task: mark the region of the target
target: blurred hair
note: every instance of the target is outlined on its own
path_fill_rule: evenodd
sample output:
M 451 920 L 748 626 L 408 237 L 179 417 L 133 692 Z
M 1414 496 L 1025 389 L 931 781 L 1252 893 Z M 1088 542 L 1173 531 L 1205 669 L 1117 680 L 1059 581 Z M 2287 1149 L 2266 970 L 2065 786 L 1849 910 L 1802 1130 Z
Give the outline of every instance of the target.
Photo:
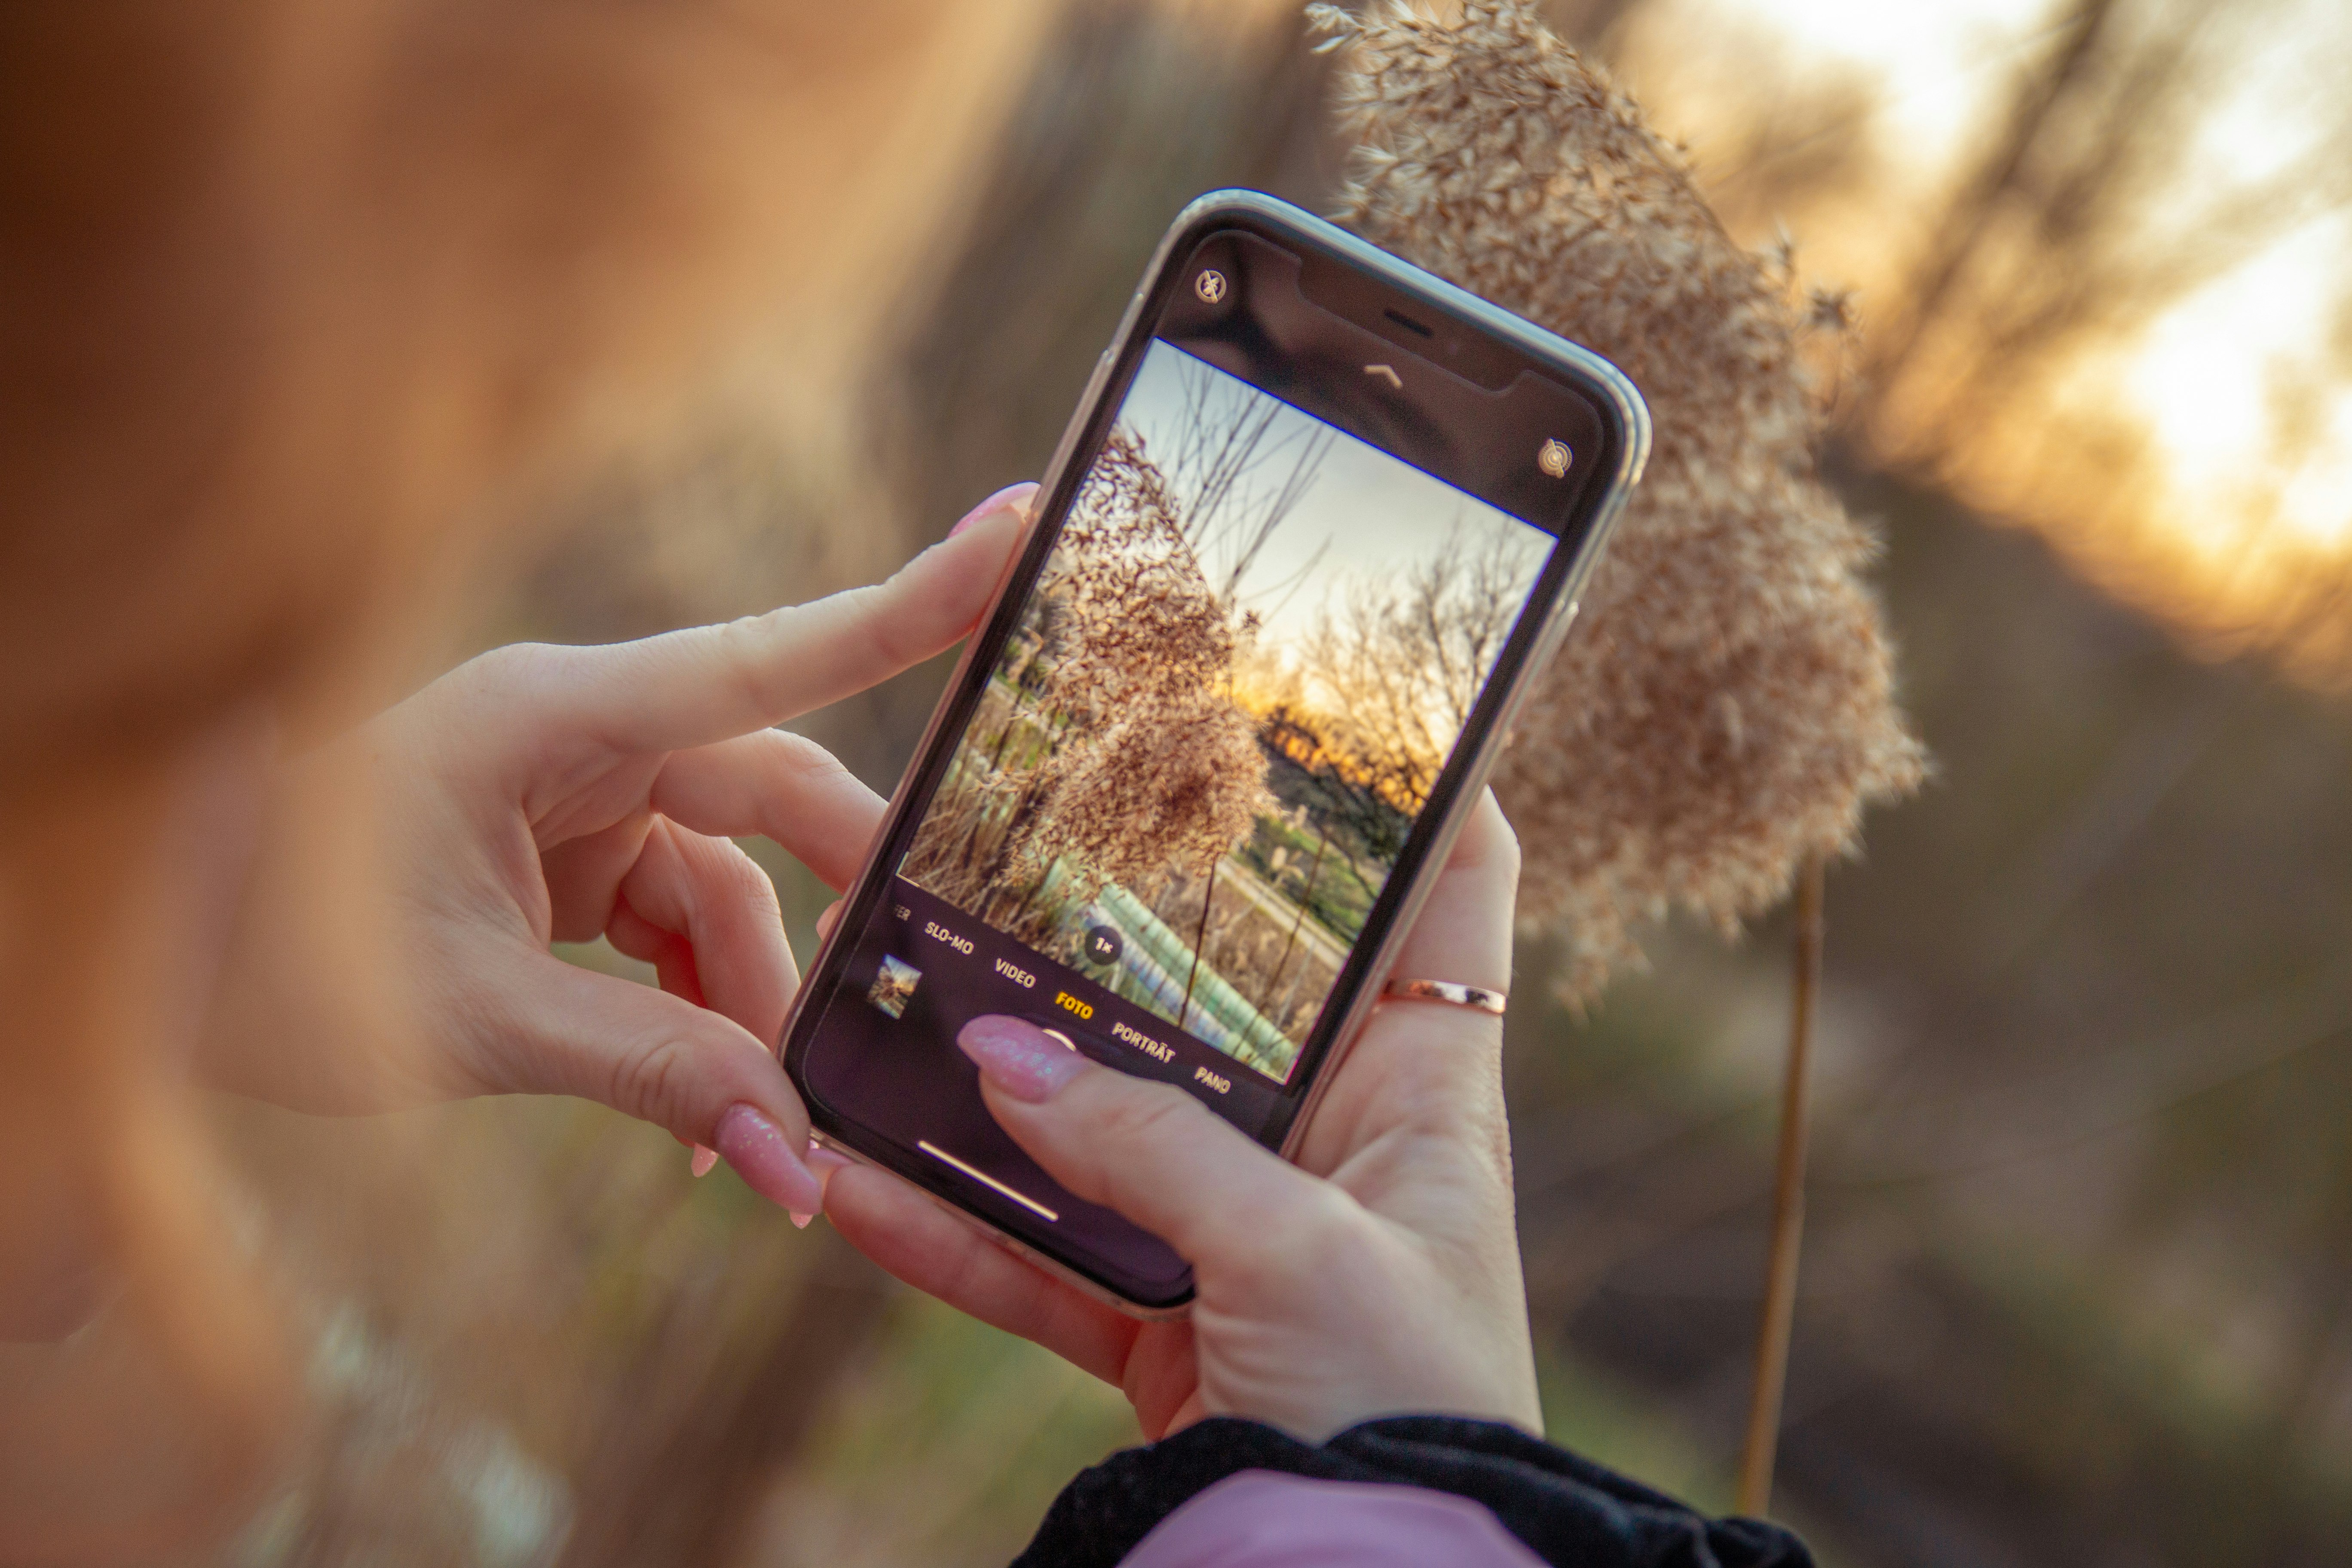
M 61 1351 L 57 1375 L 10 1376 L 0 1421 L 0 1554 L 18 1562 L 91 1550 L 142 1550 L 236 1501 L 280 1430 L 289 1391 L 267 1293 L 236 1260 L 200 1125 L 160 1042 L 185 1033 L 148 965 L 173 946 L 151 858 L 208 736 L 312 731 L 376 697 L 467 542 L 614 431 L 653 420 L 762 300 L 802 302 L 908 237 L 875 219 L 871 161 L 908 142 L 891 121 L 919 91 L 934 116 L 985 100 L 953 87 L 972 58 L 938 59 L 957 27 L 922 0 L 872 0 L 855 7 L 769 0 L 398 0 L 321 6 L 288 0 L 152 0 L 0 7 L 0 994 L 11 1010 L 0 1052 L 0 1238 L 78 1211 L 121 1294 L 109 1317 L 132 1352 Z M 182 1452 L 159 1435 L 62 1494 L 28 1491 L 77 1447 L 177 1421 Z
M 5 350 L 19 402 L 0 429 L 0 461 L 16 521 L 0 546 L 0 717 L 11 786 L 70 757 L 148 752 L 259 690 L 287 692 L 369 638 L 489 483 L 511 478 L 579 435 L 596 412 L 653 394 L 703 355 L 711 327 L 740 311 L 808 184 L 840 177 L 809 143 L 801 102 L 887 62 L 816 58 L 898 40 L 815 5 L 433 0 L 325 7 L 252 0 L 240 4 L 12 7 L 0 22 Z

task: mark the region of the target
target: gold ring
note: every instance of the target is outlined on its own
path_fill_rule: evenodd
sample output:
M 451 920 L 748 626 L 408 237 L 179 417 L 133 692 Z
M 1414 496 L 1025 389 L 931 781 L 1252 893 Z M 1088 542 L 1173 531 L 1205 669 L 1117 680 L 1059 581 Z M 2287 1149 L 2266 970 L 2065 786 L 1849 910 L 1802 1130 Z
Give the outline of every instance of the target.
M 1386 996 L 1398 999 L 1431 1001 L 1467 1007 L 1498 1016 L 1505 1015 L 1507 998 L 1504 993 L 1452 982 L 1398 978 L 1390 982 L 1383 992 Z

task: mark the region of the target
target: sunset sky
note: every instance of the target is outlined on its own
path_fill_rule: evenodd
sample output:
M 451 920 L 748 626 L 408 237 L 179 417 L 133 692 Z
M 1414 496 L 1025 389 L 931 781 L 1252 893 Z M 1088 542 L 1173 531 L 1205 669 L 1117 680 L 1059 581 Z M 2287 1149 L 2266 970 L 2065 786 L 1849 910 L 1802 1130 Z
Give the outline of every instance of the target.
M 2164 475 L 2164 525 L 2196 552 L 2220 558 L 2235 549 L 2264 500 L 2273 500 L 2276 527 L 2305 542 L 2352 549 L 2352 389 L 2342 384 L 2351 364 L 2326 364 L 2331 327 L 2340 340 L 2352 249 L 2352 218 L 2340 209 L 2304 224 L 2243 266 L 2176 301 L 2132 346 L 2082 367 L 2082 398 L 2111 401 L 2156 432 Z M 1941 182 L 2000 98 L 2020 59 L 2051 41 L 2051 0 L 1691 0 L 1660 8 L 1681 29 L 1711 12 L 1741 30 L 1779 38 L 1799 73 L 1857 73 L 1876 85 L 1882 145 L 1909 182 L 1928 189 Z M 2195 200 L 2226 179 L 2252 179 L 2290 166 L 2339 115 L 2352 41 L 2352 9 L 2336 0 L 2245 0 L 2210 28 L 2216 58 L 2224 58 L 2179 200 Z M 2311 447 L 2290 458 L 2276 448 L 2278 385 L 2320 376 L 2338 383 L 2321 395 Z
M 1530 580 L 1551 546 L 1550 536 L 1353 437 L 1334 431 L 1315 482 L 1272 536 L 1235 595 L 1241 607 L 1256 612 L 1265 622 L 1264 645 L 1277 650 L 1310 634 L 1328 605 L 1343 597 L 1351 583 L 1399 580 L 1466 531 L 1481 542 L 1498 536 L 1522 545 Z M 1154 342 L 1121 409 L 1120 421 L 1142 436 L 1147 452 L 1164 455 L 1175 446 L 1171 433 L 1181 403 L 1179 377 L 1187 365 L 1282 410 L 1266 437 L 1269 448 L 1328 426 L 1166 343 Z

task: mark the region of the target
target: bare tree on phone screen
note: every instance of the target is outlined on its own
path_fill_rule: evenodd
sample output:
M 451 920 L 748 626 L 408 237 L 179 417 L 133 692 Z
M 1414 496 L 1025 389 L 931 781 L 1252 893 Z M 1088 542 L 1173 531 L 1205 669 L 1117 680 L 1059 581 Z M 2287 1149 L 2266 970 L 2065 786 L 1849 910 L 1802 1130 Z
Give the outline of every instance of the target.
M 1164 441 L 1161 460 L 1170 488 L 1181 498 L 1186 538 L 1220 602 L 1240 614 L 1239 590 L 1271 538 L 1316 481 L 1338 433 L 1315 422 L 1284 418 L 1286 405 L 1202 362 L 1186 358 L 1177 372 L 1182 394 L 1171 439 Z M 1314 571 L 1312 561 L 1285 582 L 1257 590 L 1259 597 L 1284 595 Z

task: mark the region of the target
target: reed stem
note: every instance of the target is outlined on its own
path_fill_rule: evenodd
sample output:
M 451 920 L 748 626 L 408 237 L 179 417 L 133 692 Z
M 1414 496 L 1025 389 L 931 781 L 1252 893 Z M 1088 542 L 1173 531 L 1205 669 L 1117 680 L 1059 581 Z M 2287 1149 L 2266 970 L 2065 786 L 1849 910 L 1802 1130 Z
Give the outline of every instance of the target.
M 1804 1218 L 1804 1182 L 1808 1132 L 1807 1079 L 1823 947 L 1824 861 L 1816 854 L 1801 869 L 1796 897 L 1790 1031 L 1785 1069 L 1766 1285 L 1755 1356 L 1753 1386 L 1737 1497 L 1738 1512 L 1765 1518 L 1769 1507 L 1792 1327 Z

